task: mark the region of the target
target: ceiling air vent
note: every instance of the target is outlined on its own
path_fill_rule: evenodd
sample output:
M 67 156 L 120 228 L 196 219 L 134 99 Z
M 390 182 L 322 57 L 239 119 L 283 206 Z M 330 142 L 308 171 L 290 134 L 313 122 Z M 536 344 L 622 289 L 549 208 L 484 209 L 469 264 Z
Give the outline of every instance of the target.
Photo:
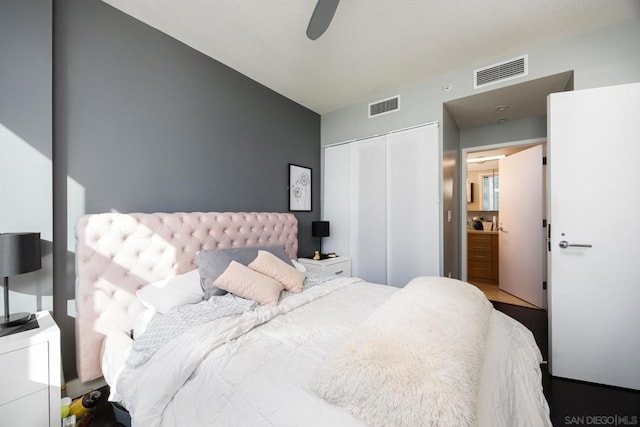
M 523 56 L 516 58 L 480 69 L 474 71 L 474 89 L 480 88 L 490 84 L 501 82 L 515 78 L 525 76 L 528 74 L 528 55 L 523 55 Z
M 394 97 L 375 102 L 369 104 L 369 113 L 368 117 L 370 118 L 394 112 L 400 110 L 400 95 Z

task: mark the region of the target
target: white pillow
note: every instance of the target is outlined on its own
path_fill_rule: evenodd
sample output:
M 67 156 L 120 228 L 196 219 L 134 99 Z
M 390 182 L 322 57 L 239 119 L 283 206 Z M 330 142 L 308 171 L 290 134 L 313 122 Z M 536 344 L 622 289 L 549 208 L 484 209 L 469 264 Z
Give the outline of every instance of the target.
M 138 290 L 136 294 L 139 299 L 146 307 L 154 310 L 160 313 L 165 314 L 173 309 L 186 304 L 191 304 L 199 302 L 203 300 L 204 294 L 200 282 L 200 276 L 197 268 L 186 273 L 156 282 L 150 284 Z
M 134 320 L 134 324 L 132 338 L 136 340 L 145 332 L 153 317 L 156 313 L 155 309 L 148 308 L 139 314 L 138 314 Z
M 304 273 L 306 273 L 307 272 L 306 267 L 302 264 L 295 260 L 291 260 L 292 263 L 295 268 L 300 271 Z

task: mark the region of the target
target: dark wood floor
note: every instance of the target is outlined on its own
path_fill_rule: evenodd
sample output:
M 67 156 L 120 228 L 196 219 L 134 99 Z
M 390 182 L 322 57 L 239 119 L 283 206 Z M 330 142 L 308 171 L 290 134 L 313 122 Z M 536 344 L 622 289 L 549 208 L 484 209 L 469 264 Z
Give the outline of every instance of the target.
M 549 376 L 546 365 L 542 365 L 543 389 L 551 411 L 551 419 L 554 426 L 574 425 L 579 426 L 591 425 L 595 426 L 600 425 L 620 426 L 629 425 L 640 425 L 640 392 L 626 390 L 563 379 Z M 519 321 L 532 331 L 541 350 L 544 360 L 548 360 L 548 345 L 547 312 L 543 310 L 532 309 L 499 302 L 492 302 L 496 309 Z M 640 359 L 640 355 L 629 355 Z
M 549 404 L 551 413 L 551 419 L 554 426 L 572 425 L 577 426 L 623 426 L 640 425 L 640 392 L 625 390 L 551 377 L 548 373 L 546 365 L 542 365 L 542 378 L 544 393 Z M 498 302 L 492 302 L 495 308 L 517 320 L 531 330 L 542 353 L 544 360 L 548 360 L 548 346 L 547 311 L 534 309 Z M 106 427 L 117 426 L 111 406 L 106 401 L 94 412 L 91 422 L 84 425 L 98 427 Z M 105 389 L 103 393 L 105 400 L 109 390 Z M 632 355 L 640 359 L 640 355 Z

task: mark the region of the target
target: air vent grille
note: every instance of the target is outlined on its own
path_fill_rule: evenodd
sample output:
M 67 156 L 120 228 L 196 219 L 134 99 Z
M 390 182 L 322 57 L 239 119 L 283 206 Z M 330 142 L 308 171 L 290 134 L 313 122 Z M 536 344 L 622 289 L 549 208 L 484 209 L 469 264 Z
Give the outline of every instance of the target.
M 504 81 L 523 76 L 528 75 L 528 55 L 523 55 L 523 56 L 483 68 L 474 71 L 474 88 L 479 88 L 491 84 Z
M 369 118 L 375 117 L 381 115 L 386 114 L 400 110 L 400 96 L 396 96 L 391 98 L 386 99 L 369 104 Z

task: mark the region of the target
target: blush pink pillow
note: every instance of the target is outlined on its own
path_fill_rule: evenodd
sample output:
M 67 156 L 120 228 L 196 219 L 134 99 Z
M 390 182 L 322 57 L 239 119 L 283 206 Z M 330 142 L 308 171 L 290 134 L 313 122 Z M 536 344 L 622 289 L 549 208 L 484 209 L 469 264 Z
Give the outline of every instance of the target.
M 224 272 L 213 282 L 214 286 L 232 293 L 241 297 L 255 301 L 260 304 L 277 305 L 278 303 L 280 294 L 283 289 L 282 284 L 276 280 L 259 273 L 233 260 Z
M 286 263 L 273 254 L 267 251 L 260 250 L 256 259 L 249 264 L 248 267 L 264 275 L 274 279 L 281 283 L 285 289 L 291 292 L 298 293 L 302 291 L 305 278 L 305 274 Z

